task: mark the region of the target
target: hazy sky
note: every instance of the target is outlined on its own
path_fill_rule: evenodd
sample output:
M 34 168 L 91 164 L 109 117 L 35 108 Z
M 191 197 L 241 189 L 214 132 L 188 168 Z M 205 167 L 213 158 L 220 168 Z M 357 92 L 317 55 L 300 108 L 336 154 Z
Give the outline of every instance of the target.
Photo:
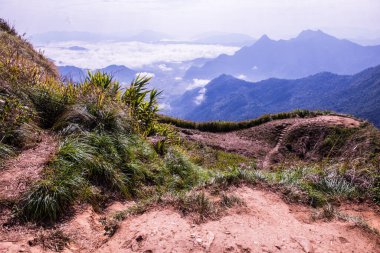
M 0 0 L 0 16 L 14 24 L 19 31 L 31 34 L 49 31 L 85 31 L 107 33 L 132 33 L 142 30 L 152 30 L 166 33 L 179 37 L 190 37 L 194 35 L 211 31 L 245 33 L 257 38 L 264 33 L 274 38 L 286 38 L 293 37 L 303 29 L 321 29 L 326 32 L 342 38 L 358 39 L 364 41 L 369 41 L 380 38 L 380 0 Z

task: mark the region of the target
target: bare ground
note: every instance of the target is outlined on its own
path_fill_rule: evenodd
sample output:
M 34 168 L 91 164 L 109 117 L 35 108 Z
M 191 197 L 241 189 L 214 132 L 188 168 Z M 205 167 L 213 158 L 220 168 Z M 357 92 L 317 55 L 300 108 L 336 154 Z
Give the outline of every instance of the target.
M 55 152 L 57 147 L 57 142 L 53 136 L 46 132 L 42 132 L 40 138 L 40 142 L 34 147 L 23 151 L 18 156 L 7 161 L 5 163 L 0 170 L 0 200 L 15 200 L 35 181 L 40 178 L 40 172 Z
M 285 203 L 276 194 L 263 190 L 253 189 L 246 187 L 231 190 L 245 202 L 247 206 L 231 209 L 228 214 L 219 220 L 207 222 L 199 225 L 192 223 L 191 219 L 184 217 L 171 209 L 162 209 L 154 210 L 140 216 L 131 218 L 124 221 L 113 238 L 99 248 L 95 252 L 379 252 L 380 243 L 379 239 L 355 227 L 351 224 L 335 220 L 330 222 L 312 222 L 310 218 L 311 210 L 305 207 L 289 206 Z M 372 211 L 372 219 L 379 221 L 380 216 Z
M 85 206 L 78 209 L 76 215 L 56 227 L 69 236 L 70 242 L 63 252 L 184 252 L 332 252 L 361 252 L 376 253 L 380 252 L 380 237 L 365 231 L 352 223 L 338 220 L 326 221 L 320 220 L 314 221 L 311 217 L 314 210 L 306 206 L 292 205 L 287 204 L 276 194 L 263 189 L 254 189 L 244 186 L 228 191 L 243 200 L 245 205 L 231 208 L 224 216 L 217 220 L 211 220 L 198 224 L 189 216 L 183 216 L 171 207 L 158 207 L 138 216 L 132 216 L 120 223 L 118 229 L 113 237 L 106 236 L 102 222 L 103 218 L 111 215 L 116 211 L 124 210 L 131 206 L 133 202 L 122 203 L 116 202 L 102 213 L 95 213 L 91 207 Z M 27 243 L 42 234 L 47 234 L 52 232 L 35 227 L 23 228 L 19 230 L 15 228 L 10 228 L 5 239 L 3 230 L 0 234 L 0 252 L 52 252 L 40 245 L 31 246 Z M 342 213 L 348 213 L 362 216 L 370 225 L 377 226 L 380 222 L 380 213 L 372 208 L 364 205 L 353 207 L 349 205 L 344 205 L 339 208 Z

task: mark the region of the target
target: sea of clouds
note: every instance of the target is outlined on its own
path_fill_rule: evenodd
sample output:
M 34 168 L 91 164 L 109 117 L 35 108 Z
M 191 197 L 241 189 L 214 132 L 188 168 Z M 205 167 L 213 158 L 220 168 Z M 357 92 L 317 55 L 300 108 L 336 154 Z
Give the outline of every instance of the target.
M 102 68 L 113 64 L 124 65 L 130 68 L 141 68 L 144 66 L 153 64 L 157 62 L 181 62 L 191 60 L 197 58 L 214 58 L 221 54 L 226 54 L 230 55 L 236 52 L 240 48 L 230 46 L 193 44 L 183 43 L 154 43 L 132 42 L 95 42 L 97 43 L 88 42 L 68 41 L 70 42 L 65 42 L 51 43 L 44 45 L 37 46 L 46 56 L 54 61 L 56 65 L 62 66 L 66 65 L 70 65 L 82 68 L 95 69 Z M 82 50 L 74 50 L 69 48 L 74 46 L 82 47 Z M 162 70 L 170 70 L 164 68 L 167 66 L 161 65 Z

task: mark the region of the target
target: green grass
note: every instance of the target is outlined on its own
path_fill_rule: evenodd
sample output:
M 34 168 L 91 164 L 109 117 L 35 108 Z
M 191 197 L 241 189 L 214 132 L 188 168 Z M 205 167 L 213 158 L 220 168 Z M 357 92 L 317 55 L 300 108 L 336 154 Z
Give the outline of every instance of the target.
M 210 147 L 191 141 L 187 141 L 183 140 L 181 143 L 181 147 L 183 147 L 186 151 L 192 162 L 200 166 L 211 170 L 222 171 L 230 168 L 239 167 L 256 168 L 255 160 L 239 154 L 226 152 L 222 150 L 214 149 Z

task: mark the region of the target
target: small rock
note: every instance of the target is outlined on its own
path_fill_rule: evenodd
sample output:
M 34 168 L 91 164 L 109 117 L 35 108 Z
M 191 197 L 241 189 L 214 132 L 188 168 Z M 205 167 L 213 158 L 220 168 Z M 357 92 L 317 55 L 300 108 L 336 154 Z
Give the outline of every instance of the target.
M 135 240 L 138 242 L 140 242 L 144 240 L 144 237 L 142 235 L 138 235 L 140 236 L 137 236 Z
M 207 253 L 209 251 L 212 244 L 215 238 L 215 235 L 211 232 L 207 232 L 207 242 L 205 242 L 204 247 L 206 250 Z
M 303 237 L 292 237 L 293 239 L 294 240 L 301 246 L 304 251 L 304 252 L 309 253 L 313 253 L 314 251 L 313 247 L 309 240 L 307 238 Z
M 342 237 L 338 237 L 339 241 L 342 243 L 349 243 L 349 242 L 346 238 Z

